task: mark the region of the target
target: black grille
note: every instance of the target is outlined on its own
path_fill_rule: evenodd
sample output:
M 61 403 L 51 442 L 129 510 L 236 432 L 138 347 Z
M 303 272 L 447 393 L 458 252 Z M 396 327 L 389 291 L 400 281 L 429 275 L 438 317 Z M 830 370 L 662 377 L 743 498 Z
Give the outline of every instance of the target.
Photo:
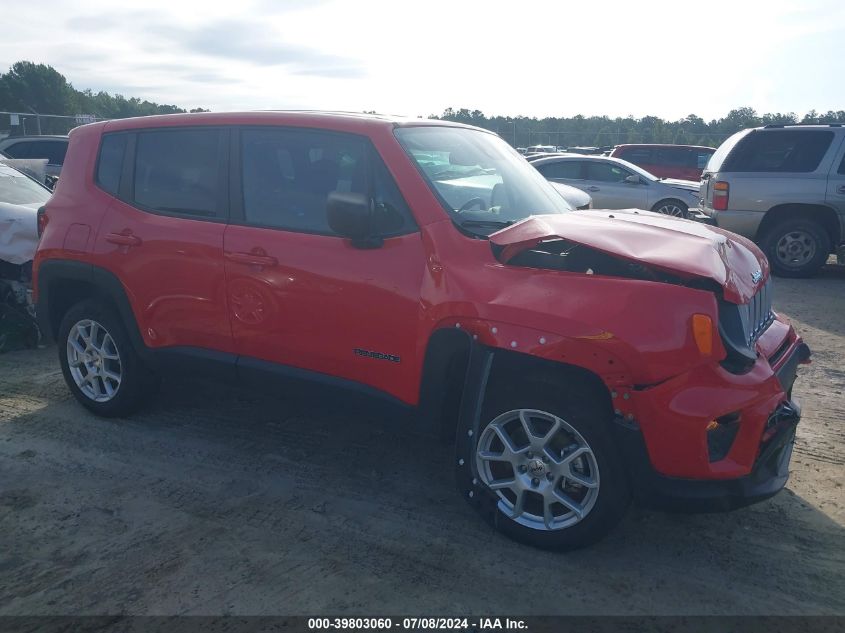
M 747 304 L 736 304 L 721 300 L 719 309 L 720 317 L 719 330 L 728 355 L 724 364 L 726 368 L 737 373 L 747 370 L 756 359 L 755 343 L 762 334 L 771 324 L 774 319 L 772 304 L 771 279 L 769 279 L 752 298 Z
M 756 342 L 759 337 L 771 324 L 774 319 L 772 310 L 771 289 L 771 279 L 769 279 L 748 304 L 738 306 L 744 326 L 745 342 L 750 348 Z

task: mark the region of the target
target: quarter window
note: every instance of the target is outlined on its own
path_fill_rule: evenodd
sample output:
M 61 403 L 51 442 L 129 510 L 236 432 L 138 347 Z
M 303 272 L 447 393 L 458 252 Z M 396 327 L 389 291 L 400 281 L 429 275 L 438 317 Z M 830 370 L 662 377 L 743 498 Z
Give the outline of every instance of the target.
M 134 202 L 144 208 L 160 213 L 215 218 L 225 216 L 221 202 L 225 180 L 221 177 L 220 160 L 223 137 L 221 130 L 199 129 L 173 130 L 138 133 L 134 177 Z
M 843 175 L 845 175 L 845 156 L 843 156 L 843 158 L 841 162 L 840 163 L 838 170 L 838 174 Z

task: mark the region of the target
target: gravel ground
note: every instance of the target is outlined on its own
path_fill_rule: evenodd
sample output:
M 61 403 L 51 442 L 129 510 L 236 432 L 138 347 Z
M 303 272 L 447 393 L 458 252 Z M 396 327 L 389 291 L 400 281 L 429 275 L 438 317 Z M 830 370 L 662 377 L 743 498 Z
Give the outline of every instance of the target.
M 633 509 L 612 536 L 590 549 L 555 555 L 515 544 L 491 531 L 455 493 L 452 482 L 451 449 L 385 421 L 333 410 L 321 404 L 184 381 L 168 384 L 146 412 L 125 420 L 99 420 L 83 410 L 64 388 L 54 348 L 0 355 L 0 615 L 87 614 L 514 614 L 845 614 L 845 509 L 842 420 L 845 416 L 845 270 L 831 266 L 814 280 L 776 280 L 776 308 L 791 319 L 814 351 L 814 364 L 801 370 L 795 393 L 804 406 L 788 488 L 770 501 L 728 514 L 680 516 Z

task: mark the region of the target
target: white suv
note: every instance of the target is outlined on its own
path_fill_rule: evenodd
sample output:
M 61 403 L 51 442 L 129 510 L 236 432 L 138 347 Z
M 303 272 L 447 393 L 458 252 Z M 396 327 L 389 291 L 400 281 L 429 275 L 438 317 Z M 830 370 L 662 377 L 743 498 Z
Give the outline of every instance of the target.
M 845 257 L 845 127 L 839 123 L 822 125 L 773 125 L 741 131 L 727 139 L 711 157 L 702 175 L 700 190 L 702 212 L 712 218 L 718 226 L 753 239 L 763 248 L 775 273 L 782 276 L 795 277 L 812 276 L 825 263 L 831 253 L 837 253 L 841 263 Z

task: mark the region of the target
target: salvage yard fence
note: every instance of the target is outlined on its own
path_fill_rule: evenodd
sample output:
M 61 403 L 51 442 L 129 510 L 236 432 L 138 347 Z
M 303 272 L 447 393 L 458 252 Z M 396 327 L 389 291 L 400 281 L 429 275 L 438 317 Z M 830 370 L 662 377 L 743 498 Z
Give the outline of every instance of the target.
M 0 111 L 0 139 L 10 136 L 31 135 L 46 135 L 50 134 L 65 135 L 73 128 L 84 124 L 104 120 L 103 118 L 88 114 L 62 115 L 43 114 L 34 112 L 14 112 Z

